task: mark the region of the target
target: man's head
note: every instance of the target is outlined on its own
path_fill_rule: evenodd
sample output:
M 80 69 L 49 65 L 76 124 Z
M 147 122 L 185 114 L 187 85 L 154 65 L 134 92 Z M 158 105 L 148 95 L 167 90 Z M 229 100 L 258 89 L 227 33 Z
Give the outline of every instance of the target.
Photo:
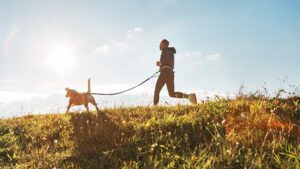
M 165 39 L 163 39 L 160 44 L 160 50 L 161 50 L 169 46 L 169 41 Z

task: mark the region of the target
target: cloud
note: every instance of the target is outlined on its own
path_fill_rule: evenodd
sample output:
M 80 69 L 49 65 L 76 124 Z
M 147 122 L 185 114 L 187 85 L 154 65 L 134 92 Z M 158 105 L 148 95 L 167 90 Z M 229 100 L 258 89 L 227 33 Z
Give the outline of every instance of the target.
M 119 52 L 124 52 L 124 50 L 128 49 L 128 44 L 127 44 L 124 42 L 118 42 L 115 41 L 111 42 L 98 46 L 95 48 L 95 52 L 93 52 L 97 55 L 105 54 L 105 56 L 112 55 Z
M 219 60 L 221 55 L 219 53 L 215 53 L 213 54 L 208 54 L 205 56 L 206 60 L 210 61 L 215 62 Z
M 98 53 L 107 53 L 109 51 L 110 47 L 107 45 L 104 45 L 96 47 L 95 52 Z
M 36 96 L 32 96 L 29 98 L 25 99 L 25 98 L 13 101 L 8 103 L 4 103 L 0 105 L 0 109 L 1 115 L 0 113 L 0 118 L 5 118 L 9 117 L 20 116 L 35 113 L 33 114 L 42 113 L 42 114 L 49 113 L 59 113 L 65 111 L 65 106 L 67 105 L 67 101 L 62 93 L 53 93 L 53 94 L 46 96 L 48 97 Z
M 16 91 L 0 91 L 0 102 L 2 102 L 4 104 L 20 100 L 24 99 L 25 100 L 30 99 L 32 97 L 42 97 L 44 98 L 48 96 L 45 94 L 33 92 Z
M 183 60 L 187 60 L 186 61 L 198 64 L 202 64 L 203 62 L 203 53 L 197 51 L 195 52 L 186 52 L 182 55 L 178 55 L 181 56 L 183 56 L 181 57 L 185 59 Z
M 185 52 L 182 54 L 178 54 L 178 58 L 184 60 L 189 63 L 196 64 L 198 65 L 203 63 L 206 62 L 216 62 L 220 59 L 221 55 L 219 53 L 205 54 L 201 52 L 197 51 L 193 51 L 195 52 Z
M 113 40 L 100 45 L 95 48 L 95 52 L 93 52 L 97 55 L 102 54 L 111 55 L 113 54 L 122 52 L 124 55 L 124 52 L 128 51 L 129 48 L 134 46 L 137 41 L 136 41 L 139 34 L 143 32 L 143 29 L 138 27 L 134 27 L 136 28 L 129 29 L 126 34 L 127 39 L 123 39 Z
M 13 29 L 15 30 L 10 31 L 6 37 L 4 41 L 4 58 L 7 59 L 11 56 L 9 56 L 10 54 L 10 50 L 12 41 L 13 41 L 17 34 L 18 30 L 17 29 Z
M 143 29 L 138 27 L 134 27 L 136 28 L 130 29 L 127 31 L 127 38 L 129 39 L 136 38 L 139 34 L 143 32 Z

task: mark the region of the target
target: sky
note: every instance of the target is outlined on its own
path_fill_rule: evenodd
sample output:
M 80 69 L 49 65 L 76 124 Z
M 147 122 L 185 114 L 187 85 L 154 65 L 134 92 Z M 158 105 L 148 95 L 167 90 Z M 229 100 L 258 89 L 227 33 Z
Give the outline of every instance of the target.
M 0 0 L 0 117 L 7 117 L 35 113 L 64 112 L 68 101 L 65 97 L 65 86 L 83 92 L 87 91 L 87 79 L 91 78 L 93 92 L 116 92 L 130 87 L 142 81 L 159 69 L 154 65 L 160 56 L 159 43 L 164 38 L 170 40 L 170 45 L 176 48 L 177 52 L 175 56 L 175 90 L 188 93 L 196 93 L 200 101 L 215 95 L 227 97 L 235 96 L 242 83 L 248 92 L 267 88 L 270 94 L 274 94 L 279 88 L 288 88 L 294 91 L 300 84 L 299 72 L 300 54 L 300 0 L 253 0 L 249 1 L 231 0 L 226 1 L 216 0 L 124 0 L 120 1 L 88 0 L 53 0 L 49 1 L 31 0 Z M 152 105 L 153 96 L 156 79 L 152 79 L 144 85 L 123 95 L 106 97 L 102 96 L 94 96 L 101 107 L 141 105 Z M 165 87 L 161 94 L 161 104 L 187 104 L 187 101 L 169 98 Z M 79 107 L 71 109 L 74 111 L 83 109 Z

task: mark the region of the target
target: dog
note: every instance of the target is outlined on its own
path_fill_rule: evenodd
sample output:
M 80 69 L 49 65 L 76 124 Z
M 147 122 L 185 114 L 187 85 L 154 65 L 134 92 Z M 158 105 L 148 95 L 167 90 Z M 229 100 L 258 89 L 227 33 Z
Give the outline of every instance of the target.
M 94 98 L 91 94 L 90 79 L 88 79 L 88 92 L 84 93 L 80 93 L 75 90 L 67 88 L 65 88 L 66 92 L 66 95 L 65 95 L 67 98 L 71 98 L 69 100 L 69 104 L 68 104 L 66 113 L 68 113 L 71 106 L 84 105 L 87 110 L 88 113 L 89 111 L 88 103 L 89 105 L 89 103 L 93 104 L 96 108 L 96 109 L 99 113 L 99 110 L 97 106 L 97 104 Z

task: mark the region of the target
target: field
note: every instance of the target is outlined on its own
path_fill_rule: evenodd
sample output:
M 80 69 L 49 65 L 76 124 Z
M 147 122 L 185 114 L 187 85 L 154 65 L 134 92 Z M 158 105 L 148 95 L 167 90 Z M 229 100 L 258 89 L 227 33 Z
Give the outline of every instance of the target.
M 0 120 L 0 168 L 128 168 L 261 168 L 300 168 L 300 132 L 299 128 L 300 120 L 300 101 L 299 97 L 281 98 L 268 98 L 261 96 L 240 96 L 235 99 L 216 98 L 215 100 L 204 102 L 194 106 L 183 105 L 155 107 L 139 107 L 104 109 L 99 113 L 75 112 L 64 114 L 32 115 Z

